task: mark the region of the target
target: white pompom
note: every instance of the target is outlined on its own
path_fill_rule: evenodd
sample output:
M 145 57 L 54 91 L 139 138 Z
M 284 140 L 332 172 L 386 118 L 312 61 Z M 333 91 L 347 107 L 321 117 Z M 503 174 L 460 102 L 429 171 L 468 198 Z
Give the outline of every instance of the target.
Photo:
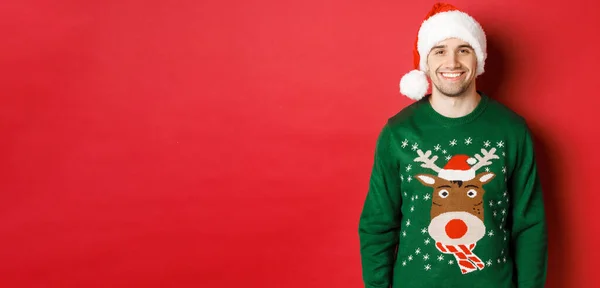
M 468 164 L 473 165 L 478 162 L 477 161 L 475 158 L 468 158 L 467 161 Z
M 408 73 L 404 75 L 401 79 L 399 86 L 400 88 L 400 92 L 409 98 L 414 100 L 418 100 L 424 97 L 427 92 L 429 87 L 429 83 L 427 77 L 423 71 L 413 70 Z

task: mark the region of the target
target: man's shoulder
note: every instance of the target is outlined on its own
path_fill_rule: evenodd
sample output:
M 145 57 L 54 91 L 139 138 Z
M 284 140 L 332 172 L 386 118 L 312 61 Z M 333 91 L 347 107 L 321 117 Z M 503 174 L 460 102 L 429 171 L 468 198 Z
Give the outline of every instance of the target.
M 409 105 L 403 108 L 396 113 L 389 117 L 387 121 L 388 125 L 393 128 L 402 126 L 409 122 L 413 122 L 413 119 L 420 109 L 422 109 L 424 104 L 425 104 L 424 100 L 420 100 L 412 103 Z
M 504 123 L 505 125 L 522 127 L 526 126 L 526 121 L 525 117 L 506 105 L 495 99 L 490 99 L 488 105 L 489 117 L 491 117 L 500 123 Z

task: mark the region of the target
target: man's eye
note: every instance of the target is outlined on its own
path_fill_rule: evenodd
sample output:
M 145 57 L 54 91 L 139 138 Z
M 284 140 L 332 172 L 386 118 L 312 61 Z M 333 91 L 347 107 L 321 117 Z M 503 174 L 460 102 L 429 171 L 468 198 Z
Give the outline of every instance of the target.
M 443 54 L 443 51 L 439 50 L 440 51 L 436 51 L 435 54 L 438 55 Z
M 468 49 L 463 49 L 459 52 L 466 54 L 470 52 Z

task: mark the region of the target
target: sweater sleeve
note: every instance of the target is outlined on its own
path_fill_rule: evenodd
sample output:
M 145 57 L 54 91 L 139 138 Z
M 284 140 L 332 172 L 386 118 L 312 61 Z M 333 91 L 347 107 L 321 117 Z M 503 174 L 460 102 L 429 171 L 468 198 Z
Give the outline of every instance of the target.
M 366 288 L 388 288 L 392 282 L 395 253 L 398 242 L 398 233 L 400 228 L 401 218 L 400 208 L 401 202 L 401 195 L 398 163 L 392 151 L 393 138 L 389 126 L 385 125 L 377 139 L 369 186 L 360 217 L 359 228 L 360 248 L 363 280 Z
M 529 129 L 525 123 L 518 151 L 516 163 L 511 179 L 510 185 L 513 195 L 512 218 L 512 235 L 511 239 L 515 265 L 515 282 L 518 288 L 543 288 L 546 280 L 547 262 L 547 229 L 542 189 L 538 174 L 533 142 Z

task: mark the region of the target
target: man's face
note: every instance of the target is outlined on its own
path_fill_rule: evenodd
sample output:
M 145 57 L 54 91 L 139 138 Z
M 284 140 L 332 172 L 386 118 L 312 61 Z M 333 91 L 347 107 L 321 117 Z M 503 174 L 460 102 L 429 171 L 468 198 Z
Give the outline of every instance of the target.
M 428 74 L 435 88 L 444 95 L 451 97 L 461 96 L 464 92 L 468 90 L 475 81 L 475 75 L 477 62 L 477 58 L 474 49 L 468 43 L 456 38 L 452 38 L 439 42 L 431 50 L 427 57 Z

